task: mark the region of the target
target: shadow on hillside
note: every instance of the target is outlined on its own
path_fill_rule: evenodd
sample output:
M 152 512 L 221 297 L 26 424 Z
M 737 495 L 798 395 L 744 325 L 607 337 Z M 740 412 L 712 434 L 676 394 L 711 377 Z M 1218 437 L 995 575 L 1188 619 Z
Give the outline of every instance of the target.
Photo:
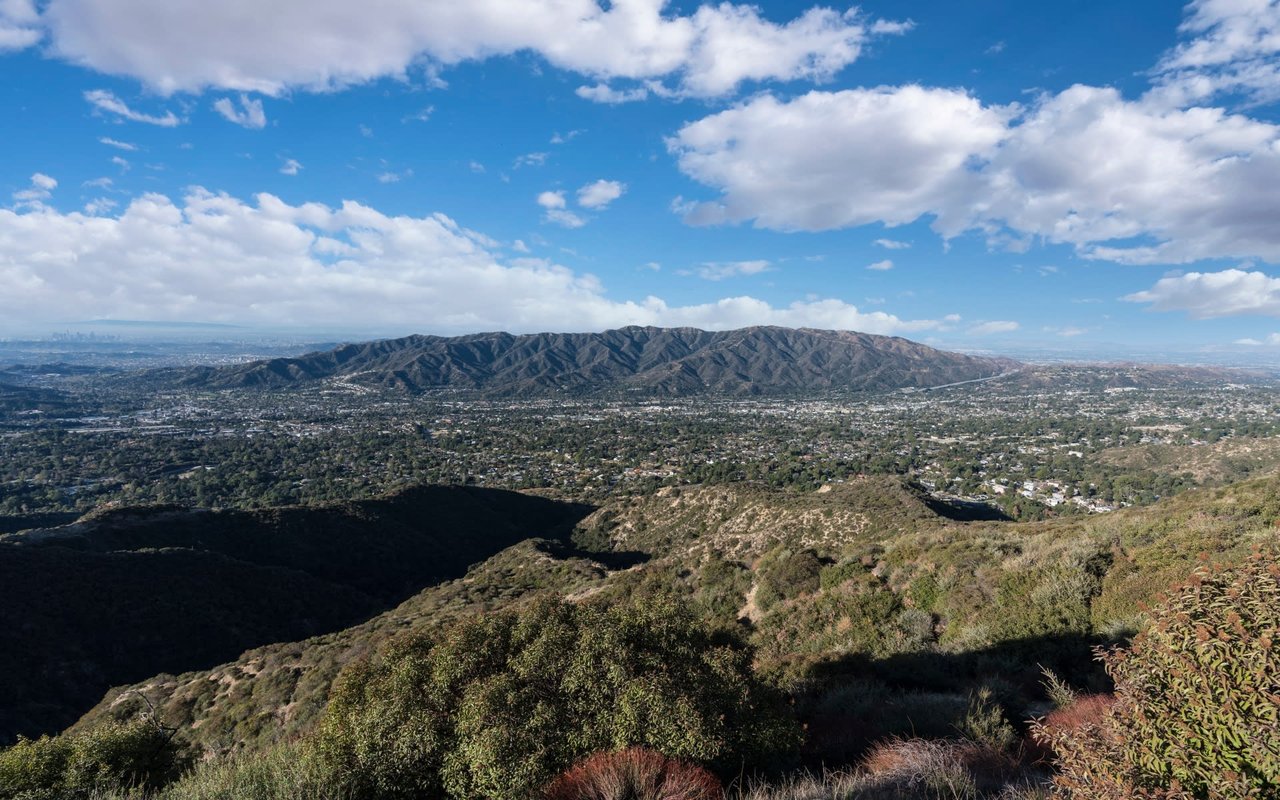
M 940 499 L 926 496 L 924 502 L 932 511 L 940 516 L 950 520 L 963 522 L 984 521 L 1013 521 L 1012 517 L 999 508 L 984 502 L 955 499 Z
M 12 533 L 28 529 L 59 526 L 73 522 L 81 516 L 78 512 L 54 512 L 47 513 L 24 515 L 0 515 L 0 534 Z
M 810 681 L 798 698 L 798 712 L 809 734 L 802 752 L 803 763 L 813 770 L 857 763 L 874 743 L 897 737 L 952 738 L 963 734 L 965 719 L 978 692 L 985 689 L 1015 729 L 1025 736 L 1030 719 L 1048 711 L 1042 668 L 1049 668 L 1075 690 L 1087 693 L 1112 691 L 1111 682 L 1093 656 L 1093 648 L 1104 643 L 1094 637 L 1067 634 L 1007 641 L 976 651 L 961 653 L 917 652 L 876 659 L 856 654 L 811 666 Z
M 1111 684 L 1094 654 L 1094 648 L 1114 643 L 1101 637 L 1078 634 L 1061 634 L 1004 641 L 979 650 L 955 653 L 935 651 L 920 651 L 876 658 L 861 654 L 852 654 L 813 665 L 808 673 L 818 685 L 831 685 L 843 680 L 872 678 L 893 688 L 905 691 L 951 692 L 998 681 L 1030 697 L 1042 696 L 1043 668 L 1052 670 L 1070 685 L 1089 691 L 1109 691 Z
M 88 516 L 70 529 L 29 537 L 19 534 L 0 545 L 0 714 L 0 745 L 16 736 L 58 732 L 93 706 L 111 686 L 137 682 L 155 675 L 204 669 L 236 659 L 244 651 L 274 642 L 295 641 L 347 628 L 393 607 L 427 587 L 464 576 L 470 567 L 532 537 L 552 539 L 569 548 L 574 527 L 595 508 L 507 491 L 469 486 L 422 486 L 381 498 L 314 507 L 285 507 L 248 511 L 213 511 L 170 507 L 114 510 Z
M 651 560 L 650 554 L 639 551 L 604 551 L 580 548 L 571 543 L 567 544 L 562 539 L 546 543 L 539 548 L 549 555 L 559 560 L 578 558 L 594 561 L 611 571 L 625 570 L 645 563 Z

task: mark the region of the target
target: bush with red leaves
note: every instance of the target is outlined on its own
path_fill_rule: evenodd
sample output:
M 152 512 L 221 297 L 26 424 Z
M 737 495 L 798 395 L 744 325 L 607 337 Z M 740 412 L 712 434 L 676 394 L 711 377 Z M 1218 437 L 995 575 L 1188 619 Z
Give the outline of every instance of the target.
M 1087 725 L 1099 725 L 1115 701 L 1115 696 L 1108 694 L 1091 694 L 1078 696 L 1067 706 L 1054 710 L 1045 717 L 1041 724 L 1048 730 L 1061 733 L 1072 733 Z
M 595 754 L 578 763 L 547 786 L 543 793 L 543 800 L 720 800 L 723 796 L 723 790 L 717 778 L 705 769 L 687 762 L 669 758 L 655 751 L 640 746 L 619 751 Z

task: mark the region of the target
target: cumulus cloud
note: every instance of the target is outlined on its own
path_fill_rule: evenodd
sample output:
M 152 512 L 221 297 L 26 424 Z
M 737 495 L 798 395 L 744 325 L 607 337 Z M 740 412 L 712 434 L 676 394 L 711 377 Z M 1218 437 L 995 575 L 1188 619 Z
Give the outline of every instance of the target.
M 817 231 L 879 223 L 892 226 L 931 216 L 934 229 L 947 238 L 978 229 L 994 244 L 1025 243 L 1029 236 L 1072 245 L 1085 257 L 1129 263 L 1186 263 L 1210 257 L 1258 257 L 1280 261 L 1280 227 L 1273 222 L 1280 203 L 1280 127 L 1213 108 L 1178 109 L 1147 101 L 1125 101 L 1116 90 L 1076 85 L 1024 108 L 987 106 L 962 91 L 911 86 L 810 93 L 785 103 L 768 94 L 686 125 L 667 143 L 685 174 L 721 192 L 716 200 L 683 203 L 677 208 L 691 225 L 753 221 L 756 226 L 789 231 Z
M 886 259 L 867 265 L 866 269 L 874 271 L 886 271 L 891 270 L 895 267 L 893 261 L 889 259 Z
M 279 170 L 280 173 L 290 176 L 296 176 L 303 169 L 303 165 L 296 159 L 290 158 L 285 160 Z
M 586 224 L 586 220 L 566 208 L 567 204 L 564 191 L 543 191 L 536 198 L 536 203 L 544 209 L 544 220 L 569 228 L 574 229 L 582 227 Z
M 747 261 L 727 262 L 710 262 L 700 265 L 693 273 L 704 280 L 717 281 L 729 278 L 754 275 L 772 270 L 772 264 L 767 260 L 751 260 Z
M 907 24 L 865 19 L 854 10 L 843 13 L 817 6 L 781 24 L 764 18 L 756 6 L 726 2 L 704 5 L 689 15 L 670 10 L 666 0 L 475 0 L 464 2 L 385 1 L 374 4 L 354 4 L 340 0 L 281 0 L 252 4 L 253 25 L 245 25 L 251 6 L 244 0 L 211 3 L 200 0 L 49 0 L 43 14 L 54 54 L 102 72 L 132 76 L 165 93 L 213 88 L 278 95 L 292 88 L 325 90 L 388 76 L 401 77 L 416 65 L 426 65 L 427 78 L 436 80 L 440 66 L 531 50 L 555 66 L 598 79 L 668 80 L 681 95 L 708 97 L 732 93 L 743 81 L 827 79 L 857 59 L 869 38 L 904 33 Z
M 1200 319 L 1249 314 L 1255 315 L 1280 316 L 1280 278 L 1273 278 L 1259 271 L 1229 269 L 1218 272 L 1194 272 L 1163 277 L 1150 289 L 1128 295 L 1122 299 L 1132 302 L 1148 303 L 1155 311 L 1182 311 L 1194 318 Z
M 492 241 L 440 214 L 418 217 L 389 215 L 350 200 L 335 208 L 316 203 L 290 204 L 270 194 L 258 194 L 251 202 L 195 188 L 177 201 L 155 193 L 135 198 L 115 216 L 63 213 L 47 206 L 0 210 L 0 318 L 10 322 L 93 317 L 212 321 L 242 324 L 367 326 L 375 318 L 381 325 L 417 329 L 428 319 L 434 331 L 449 332 L 484 330 L 595 330 L 622 325 L 691 325 L 719 329 L 761 324 L 851 329 L 890 334 L 938 329 L 942 321 L 906 320 L 885 312 L 864 313 L 853 305 L 831 298 L 806 300 L 779 307 L 752 297 L 731 297 L 694 305 L 674 306 L 657 297 L 612 300 L 598 279 L 538 258 L 498 259 Z
M 0 0 L 0 52 L 25 49 L 38 43 L 43 36 L 39 23 L 39 16 L 33 0 Z
M 590 209 L 601 209 L 605 208 L 624 193 L 627 187 L 621 182 L 601 179 L 580 188 L 577 193 L 577 201 L 580 206 Z
M 969 329 L 968 334 L 975 336 L 981 336 L 1014 332 L 1020 328 L 1020 324 L 1015 321 L 994 320 L 981 323 L 974 326 Z
M 167 111 L 162 115 L 150 115 L 135 111 L 113 93 L 107 90 L 91 90 L 84 92 L 84 99 L 100 111 L 110 113 L 127 120 L 165 127 L 175 127 L 182 122 L 172 111 Z
M 218 113 L 228 120 L 243 127 L 251 129 L 263 129 L 267 122 L 262 101 L 242 94 L 238 98 L 239 108 L 231 98 L 220 98 L 214 102 L 213 107 Z
M 667 143 L 685 174 L 722 192 L 721 199 L 692 205 L 685 212 L 686 220 L 696 225 L 754 220 L 758 226 L 782 230 L 823 230 L 881 222 L 890 225 L 906 224 L 932 211 L 952 197 L 972 196 L 975 178 L 967 167 L 972 160 L 990 156 L 1006 133 L 1010 110 L 986 107 L 963 91 L 908 86 L 896 88 L 857 89 L 831 93 L 814 91 L 786 103 L 768 94 L 686 125 Z
M 536 203 L 546 209 L 562 209 L 566 207 L 566 201 L 563 191 L 544 191 L 537 196 Z
M 1178 107 L 1201 102 L 1220 94 L 1240 95 L 1250 103 L 1267 103 L 1280 99 L 1280 5 L 1277 0 L 1194 0 L 1188 6 L 1188 14 L 1179 31 L 1189 37 L 1165 54 L 1155 69 L 1157 84 L 1152 98 Z

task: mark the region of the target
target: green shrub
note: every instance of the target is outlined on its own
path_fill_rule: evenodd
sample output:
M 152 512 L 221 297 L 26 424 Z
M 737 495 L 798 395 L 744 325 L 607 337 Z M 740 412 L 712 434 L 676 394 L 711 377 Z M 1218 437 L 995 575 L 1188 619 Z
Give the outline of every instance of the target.
M 1046 570 L 1010 571 L 1001 576 L 997 589 L 996 602 L 989 607 L 986 617 L 996 640 L 1031 639 L 1053 635 L 1086 634 L 1091 632 L 1090 598 L 1097 592 L 1097 578 L 1073 566 L 1069 568 Z
M 317 737 L 318 751 L 337 779 L 357 796 L 386 798 L 447 795 L 455 798 L 526 797 L 577 760 L 591 753 L 642 745 L 667 755 L 735 772 L 747 764 L 755 766 L 793 750 L 798 743 L 798 728 L 780 704 L 750 673 L 751 652 L 739 643 L 714 638 L 684 607 L 669 599 L 610 606 L 542 601 L 519 613 L 506 612 L 464 622 L 437 641 L 411 637 L 398 642 L 381 659 L 355 662 L 339 678 Z
M 840 654 L 857 653 L 880 655 L 904 648 L 905 635 L 898 627 L 898 614 L 902 610 L 899 598 L 870 573 L 864 573 L 860 578 L 844 582 L 836 588 L 805 596 L 786 606 L 774 609 L 761 620 L 756 635 L 763 656 L 769 659 L 780 659 L 806 653 L 821 654 Z
M 997 702 L 991 689 L 983 686 L 970 696 L 968 710 L 959 727 L 959 731 L 965 738 L 997 752 L 1011 751 L 1019 741 L 1019 736 L 1009 722 L 1001 705 Z
M 762 557 L 757 569 L 756 580 L 759 587 L 756 596 L 756 601 L 762 610 L 767 610 L 780 601 L 815 592 L 820 588 L 820 575 L 824 564 L 813 550 L 794 552 L 784 548 L 777 548 Z
M 296 745 L 280 745 L 264 752 L 204 761 L 177 782 L 166 787 L 159 800 L 345 800 L 352 796 L 331 785 L 322 766 L 310 751 Z
M 154 788 L 175 777 L 183 763 L 180 751 L 165 732 L 146 722 L 140 721 L 128 724 L 108 723 L 83 733 L 53 737 L 44 736 L 36 740 L 22 738 L 13 746 L 0 752 L 0 800 L 72 800 L 91 797 L 99 793 L 136 788 Z
M 1064 796 L 1076 798 L 1256 798 L 1280 796 L 1280 647 L 1280 565 L 1273 556 L 1256 555 L 1244 564 L 1225 569 L 1203 568 L 1152 612 L 1150 621 L 1128 648 L 1111 650 L 1103 659 L 1116 684 L 1116 700 L 1099 722 L 1062 730 L 1040 725 L 1035 733 L 1058 753 L 1061 768 L 1056 780 Z

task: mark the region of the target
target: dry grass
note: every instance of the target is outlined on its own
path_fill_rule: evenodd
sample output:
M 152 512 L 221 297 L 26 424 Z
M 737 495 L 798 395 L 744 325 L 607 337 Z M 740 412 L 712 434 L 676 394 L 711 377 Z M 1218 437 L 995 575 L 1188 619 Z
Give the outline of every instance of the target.
M 641 747 L 633 747 L 622 751 L 595 754 L 580 762 L 551 783 L 544 791 L 543 800 L 719 800 L 724 796 L 721 784 L 715 776 L 698 766 L 682 761 L 668 758 L 660 753 Z

